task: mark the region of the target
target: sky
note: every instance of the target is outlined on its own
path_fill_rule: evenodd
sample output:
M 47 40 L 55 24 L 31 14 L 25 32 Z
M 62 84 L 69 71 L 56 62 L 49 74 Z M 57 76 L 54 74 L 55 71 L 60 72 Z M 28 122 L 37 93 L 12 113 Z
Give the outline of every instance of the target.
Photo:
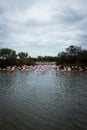
M 34 57 L 41 56 L 47 56 L 45 55 L 52 56 L 57 56 L 58 53 L 65 50 L 65 48 L 69 47 L 71 45 L 82 46 L 83 49 L 87 49 L 87 0 L 0 0 L 0 48 L 9 48 L 15 50 L 17 53 L 22 51 L 24 52 L 28 52 L 30 56 Z

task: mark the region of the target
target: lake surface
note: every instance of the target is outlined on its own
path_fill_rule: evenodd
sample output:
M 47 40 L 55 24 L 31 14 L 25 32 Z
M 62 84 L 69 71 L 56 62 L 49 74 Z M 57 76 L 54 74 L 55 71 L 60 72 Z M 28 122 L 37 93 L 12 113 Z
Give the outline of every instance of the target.
M 87 130 L 87 72 L 69 72 L 71 73 L 56 71 L 48 71 L 45 73 L 40 73 L 35 70 L 30 72 L 21 72 L 17 69 L 14 73 L 4 72 L 0 72 L 0 130 Z

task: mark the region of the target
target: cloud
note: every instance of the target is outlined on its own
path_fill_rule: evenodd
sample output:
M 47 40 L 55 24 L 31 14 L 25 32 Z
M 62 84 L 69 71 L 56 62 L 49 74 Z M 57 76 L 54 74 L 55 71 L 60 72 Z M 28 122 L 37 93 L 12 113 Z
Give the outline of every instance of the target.
M 35 57 L 39 55 L 51 55 L 55 56 L 61 51 L 65 50 L 68 46 L 72 44 L 80 46 L 87 49 L 87 7 L 86 9 L 87 1 L 85 0 L 64 0 L 66 1 L 60 0 L 31 0 L 4 0 L 0 0 L 0 48 L 5 47 L 11 48 L 17 51 L 17 52 L 22 51 L 29 52 L 30 55 Z

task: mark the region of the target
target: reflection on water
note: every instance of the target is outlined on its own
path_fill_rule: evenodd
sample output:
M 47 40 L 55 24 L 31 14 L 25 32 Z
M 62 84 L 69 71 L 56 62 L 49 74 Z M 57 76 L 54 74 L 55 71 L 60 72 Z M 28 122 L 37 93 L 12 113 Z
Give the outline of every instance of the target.
M 29 72 L 25 72 L 21 73 L 21 72 L 17 70 L 17 71 L 13 73 L 5 72 L 0 72 L 0 130 L 86 130 L 87 128 L 87 72 L 75 72 L 69 73 L 63 72 L 49 71 L 46 73 L 42 74 L 38 73 L 35 71 Z

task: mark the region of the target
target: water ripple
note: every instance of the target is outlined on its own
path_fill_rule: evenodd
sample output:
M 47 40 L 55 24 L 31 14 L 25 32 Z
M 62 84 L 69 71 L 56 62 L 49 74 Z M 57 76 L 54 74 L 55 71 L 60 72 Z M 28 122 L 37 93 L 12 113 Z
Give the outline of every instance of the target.
M 55 130 L 86 130 L 87 128 L 87 81 L 87 77 L 86 73 L 70 73 L 51 71 L 46 72 L 48 73 L 43 74 L 35 72 L 23 73 L 17 71 L 14 73 L 6 73 L 0 72 L 0 129 L 3 130 Z

